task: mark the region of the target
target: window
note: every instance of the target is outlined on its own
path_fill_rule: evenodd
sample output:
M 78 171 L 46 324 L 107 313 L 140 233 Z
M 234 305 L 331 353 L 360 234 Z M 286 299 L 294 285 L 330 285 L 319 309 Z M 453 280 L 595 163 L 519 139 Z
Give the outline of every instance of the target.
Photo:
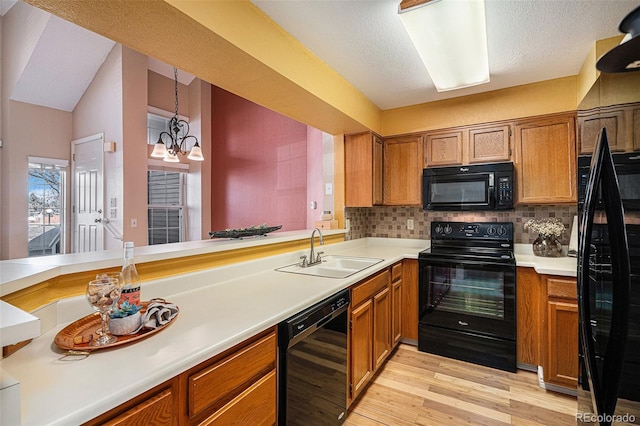
M 60 253 L 64 253 L 65 195 L 65 185 L 67 161 L 63 160 L 29 157 L 28 202 L 28 256 L 39 256 Z
M 184 241 L 184 198 L 186 173 L 179 171 L 170 171 L 148 170 L 148 245 L 178 242 Z

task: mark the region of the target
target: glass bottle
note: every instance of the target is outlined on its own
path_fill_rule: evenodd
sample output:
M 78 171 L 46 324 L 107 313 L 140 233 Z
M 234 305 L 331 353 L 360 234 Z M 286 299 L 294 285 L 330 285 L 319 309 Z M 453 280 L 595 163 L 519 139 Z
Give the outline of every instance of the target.
M 119 306 L 127 300 L 131 305 L 140 305 L 140 282 L 134 261 L 134 242 L 124 242 L 124 262 L 122 270 L 122 278 L 124 283 L 120 299 L 118 304 Z

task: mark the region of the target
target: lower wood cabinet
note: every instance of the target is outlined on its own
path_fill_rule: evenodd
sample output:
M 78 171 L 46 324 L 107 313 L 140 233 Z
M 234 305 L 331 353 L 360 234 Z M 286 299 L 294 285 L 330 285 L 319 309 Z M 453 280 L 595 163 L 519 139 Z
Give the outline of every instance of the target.
M 518 267 L 517 272 L 517 361 L 520 367 L 533 367 L 542 366 L 544 383 L 575 390 L 577 385 L 578 367 L 578 314 L 576 278 L 560 276 L 538 274 L 533 268 Z
M 236 424 L 271 425 L 276 424 L 277 392 L 276 369 L 277 339 L 274 327 L 204 362 L 86 423 L 88 425 L 106 424 L 113 425 L 220 425 Z
M 402 333 L 403 291 L 403 262 L 399 262 L 391 267 L 391 343 L 394 348 L 399 343 L 402 337 Z
M 404 259 L 402 266 L 402 295 L 401 328 L 402 338 L 417 342 L 418 338 L 418 259 Z
M 542 358 L 541 354 L 542 344 L 542 330 L 544 323 L 544 304 L 546 300 L 541 276 L 533 268 L 525 267 L 518 267 L 516 273 L 517 280 L 516 293 L 517 345 L 517 362 L 520 367 L 526 367 L 537 368 L 537 366 L 542 365 Z
M 351 288 L 351 300 L 349 352 L 349 391 L 348 402 L 355 400 L 365 387 L 377 369 L 384 361 L 391 351 L 391 310 L 390 271 L 387 269 L 367 279 Z
M 551 384 L 573 388 L 577 388 L 578 366 L 578 311 L 576 278 L 544 276 L 547 292 L 546 311 L 545 350 L 545 356 L 543 360 L 544 381 Z

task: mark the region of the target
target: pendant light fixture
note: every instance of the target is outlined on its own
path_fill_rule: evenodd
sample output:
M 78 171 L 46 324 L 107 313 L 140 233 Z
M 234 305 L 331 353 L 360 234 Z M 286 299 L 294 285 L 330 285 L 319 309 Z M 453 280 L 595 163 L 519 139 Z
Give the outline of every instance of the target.
M 150 157 L 161 158 L 166 162 L 179 162 L 178 154 L 186 155 L 188 152 L 187 158 L 196 161 L 205 161 L 197 138 L 193 135 L 189 135 L 189 126 L 188 122 L 179 118 L 178 111 L 178 70 L 174 66 L 175 100 L 175 113 L 169 123 L 169 132 L 165 131 L 161 132 L 152 152 Z M 190 140 L 193 140 L 193 145 L 189 151 L 187 151 L 187 145 Z

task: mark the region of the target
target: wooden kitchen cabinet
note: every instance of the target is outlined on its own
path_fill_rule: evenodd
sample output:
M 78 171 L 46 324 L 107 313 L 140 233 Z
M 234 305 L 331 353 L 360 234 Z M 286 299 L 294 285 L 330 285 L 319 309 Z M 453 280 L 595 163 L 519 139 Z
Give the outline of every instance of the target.
M 542 344 L 543 311 L 546 300 L 541 276 L 533 268 L 523 267 L 518 267 L 516 274 L 517 279 L 516 288 L 516 306 L 517 328 L 516 340 L 517 352 L 517 363 L 519 367 L 535 371 L 542 362 L 541 352 Z
M 383 142 L 381 138 L 371 132 L 345 135 L 345 207 L 369 207 L 383 204 Z
M 463 152 L 463 130 L 449 130 L 449 131 L 429 133 L 424 137 L 424 155 L 425 157 L 423 165 L 425 167 L 444 166 L 461 165 Z
M 468 130 L 468 164 L 479 163 L 485 163 L 506 161 L 510 161 L 510 144 L 511 126 L 508 124 L 491 125 L 473 127 Z
M 277 340 L 275 328 L 270 329 L 196 366 L 160 385 L 97 417 L 84 425 L 106 424 L 113 425 L 225 425 L 237 422 L 244 424 L 271 425 L 276 423 L 277 403 L 276 364 Z
M 85 426 L 92 425 L 144 425 L 151 424 L 165 426 L 180 424 L 179 415 L 179 383 L 178 376 L 155 387 L 143 393 L 89 421 L 83 424 Z
M 547 317 L 545 333 L 545 355 L 542 363 L 545 383 L 576 389 L 577 384 L 578 368 L 578 312 L 576 279 L 568 277 L 543 276 L 547 293 Z
M 578 148 L 580 154 L 592 154 L 598 134 L 603 127 L 606 128 L 608 141 L 611 151 L 618 152 L 624 152 L 640 150 L 640 103 L 628 103 L 583 110 L 578 112 Z
M 549 204 L 572 203 L 577 202 L 576 171 L 575 114 L 572 113 L 531 119 L 516 123 L 515 128 L 515 168 L 517 184 L 517 204 Z
M 190 369 L 187 373 L 188 414 L 190 421 L 199 423 L 202 418 L 207 419 L 205 423 L 211 424 L 211 419 L 220 417 L 234 406 L 239 404 L 239 400 L 247 401 L 247 395 L 242 394 L 259 381 L 255 378 L 264 378 L 276 369 L 276 360 L 277 342 L 275 332 L 270 334 L 238 350 L 224 358 L 210 365 L 200 365 Z M 258 413 L 244 413 L 249 416 L 255 417 L 259 414 L 269 415 L 269 408 L 273 410 L 273 418 L 275 422 L 275 406 L 266 408 L 263 403 L 255 403 L 255 409 Z M 261 400 L 266 391 L 256 391 L 256 395 L 260 395 Z M 273 382 L 275 395 L 275 378 Z M 265 386 L 271 382 L 265 381 Z
M 411 340 L 417 343 L 418 337 L 418 259 L 406 259 L 403 261 L 402 276 L 402 300 L 401 323 L 402 336 L 404 339 Z
M 422 136 L 410 136 L 408 137 L 397 138 L 384 141 L 383 162 L 383 205 L 421 205 L 421 199 L 422 151 Z
M 365 387 L 373 374 L 373 348 L 372 344 L 373 336 L 373 303 L 370 298 L 356 308 L 352 309 L 350 322 L 351 326 L 350 347 L 350 375 L 349 380 L 351 391 L 351 398 L 355 399 Z
M 373 326 L 374 338 L 373 342 L 374 372 L 384 363 L 391 351 L 391 292 L 388 285 L 376 293 L 373 299 L 374 303 L 373 315 L 374 319 Z
M 402 337 L 402 322 L 403 300 L 402 294 L 403 292 L 403 262 L 399 262 L 391 267 L 391 343 L 393 349 L 399 343 Z
M 351 287 L 350 335 L 349 354 L 349 385 L 350 390 L 349 403 L 357 398 L 377 370 L 385 361 L 391 350 L 391 304 L 390 271 L 387 269 Z
M 579 154 L 591 154 L 595 146 L 596 140 L 602 128 L 606 128 L 609 145 L 612 151 L 619 151 L 623 150 L 624 133 L 624 113 L 622 110 L 602 109 L 599 108 L 588 111 L 581 111 L 577 119 L 578 123 Z
M 472 126 L 468 126 L 427 133 L 424 139 L 424 167 L 465 165 L 470 164 L 509 161 L 511 157 L 510 141 L 511 137 L 511 123 L 498 122 Z

